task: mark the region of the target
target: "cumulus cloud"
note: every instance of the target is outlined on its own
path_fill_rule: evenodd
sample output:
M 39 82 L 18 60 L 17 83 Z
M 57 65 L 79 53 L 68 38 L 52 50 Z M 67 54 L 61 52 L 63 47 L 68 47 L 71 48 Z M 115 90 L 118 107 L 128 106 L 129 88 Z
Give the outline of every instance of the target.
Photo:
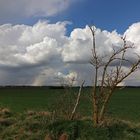
M 58 85 L 63 86 L 73 86 L 77 84 L 77 73 L 75 72 L 71 72 L 67 74 L 64 74 L 60 72 L 59 71 L 56 75 L 56 81 Z
M 41 72 L 45 69 L 47 69 L 47 74 L 49 69 L 52 67 L 55 70 L 62 62 L 61 55 L 61 51 L 63 47 L 63 45 L 67 40 L 65 36 L 66 27 L 65 29 L 66 22 L 59 22 L 55 24 L 50 24 L 46 21 L 39 21 L 39 22 L 32 26 L 24 25 L 15 25 L 7 24 L 0 26 L 0 74 L 1 80 L 0 84 L 31 84 L 36 85 L 37 81 L 41 81 L 39 82 L 42 83 L 42 80 L 37 80 L 37 76 L 39 78 L 41 74 Z
M 76 28 L 71 32 L 70 36 L 66 36 L 66 28 L 67 22 L 59 22 L 51 24 L 47 21 L 39 21 L 32 26 L 26 25 L 17 25 L 5 24 L 0 26 L 0 85 L 55 85 L 59 83 L 56 79 L 56 76 L 60 76 L 67 79 L 75 75 L 76 79 L 75 84 L 79 84 L 82 80 L 86 80 L 86 85 L 91 85 L 94 76 L 93 73 L 93 69 L 89 62 L 91 55 L 92 44 L 90 31 L 88 27 L 82 28 Z M 115 31 L 109 32 L 105 30 L 101 32 L 101 30 L 97 28 L 96 35 L 96 40 L 97 48 L 99 55 L 110 54 L 112 50 L 112 43 L 116 48 L 122 45 L 120 38 L 121 35 Z M 128 38 L 126 39 L 136 44 L 135 52 L 140 52 L 140 23 L 135 23 L 127 29 L 124 34 Z M 133 75 L 129 80 L 124 81 L 124 85 L 128 83 L 128 81 L 130 85 L 130 80 L 136 79 Z M 137 75 L 136 77 L 139 77 L 139 72 L 134 75 Z M 139 83 L 137 78 L 137 86 Z
M 135 44 L 136 52 L 139 53 L 140 53 L 140 22 L 136 23 L 135 23 L 130 26 L 126 31 L 124 34 L 126 35 L 126 39 L 129 40 L 129 41 L 134 43 Z
M 55 56 L 59 55 L 62 48 L 61 47 L 63 43 L 65 36 L 65 22 L 59 22 L 55 24 L 48 24 L 47 22 L 43 21 L 39 21 L 38 23 L 33 26 L 21 25 L 17 25 L 13 26 L 9 24 L 0 26 L 0 53 L 1 57 L 0 61 L 0 65 L 7 66 L 11 66 L 32 65 L 37 65 L 41 63 L 48 63 L 53 60 L 58 61 L 58 59 L 55 60 Z
M 83 29 L 74 29 L 71 33 L 69 39 L 69 43 L 65 45 L 65 47 L 62 53 L 64 61 L 67 62 L 79 61 L 83 62 L 83 61 L 87 62 L 89 61 L 91 57 L 92 41 L 91 34 L 90 30 L 88 26 L 87 26 Z M 96 43 L 98 55 L 102 55 L 109 54 L 112 50 L 112 45 L 116 46 L 121 46 L 122 44 L 120 37 L 120 35 L 115 31 L 111 32 L 105 31 L 100 32 L 102 31 L 100 29 L 96 29 Z

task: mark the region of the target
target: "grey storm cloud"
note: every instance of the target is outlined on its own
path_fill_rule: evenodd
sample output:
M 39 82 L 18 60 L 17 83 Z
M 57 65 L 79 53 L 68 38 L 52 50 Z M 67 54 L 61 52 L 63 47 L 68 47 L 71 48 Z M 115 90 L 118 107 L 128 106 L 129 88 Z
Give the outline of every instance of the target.
M 37 17 L 48 17 L 56 15 L 67 9 L 74 1 L 75 0 L 0 0 L 0 13 L 1 23 L 3 20 L 3 23 L 8 21 L 14 21 L 12 20 L 20 18 Z
M 87 85 L 91 85 L 93 79 L 91 77 L 93 70 L 89 62 L 91 55 L 92 42 L 91 39 L 91 34 L 87 25 L 85 28 L 76 28 L 71 32 L 69 37 L 66 34 L 67 29 L 66 26 L 68 22 L 59 22 L 52 24 L 47 21 L 38 21 L 37 23 L 31 26 L 27 25 L 20 25 L 4 24 L 0 26 L 0 85 L 52 85 L 59 84 L 56 78 L 57 77 L 61 76 L 68 79 L 73 76 L 77 78 L 76 84 L 85 79 Z M 96 33 L 96 43 L 98 52 L 100 55 L 105 54 L 110 54 L 112 50 L 112 44 L 117 47 L 122 45 L 120 38 L 121 35 L 115 31 L 109 32 L 105 30 L 101 32 L 101 30 L 97 28 Z M 140 23 L 135 23 L 129 27 L 124 34 L 127 40 L 132 42 L 136 44 L 136 49 L 135 47 L 134 52 L 140 53 Z M 128 53 L 129 58 L 132 59 L 132 51 Z M 128 67 L 124 65 L 124 69 L 128 70 Z M 136 77 L 139 77 L 140 73 L 138 72 Z M 134 76 L 129 78 L 134 79 Z M 128 80 L 124 81 L 127 83 Z M 137 83 L 138 85 L 138 78 Z

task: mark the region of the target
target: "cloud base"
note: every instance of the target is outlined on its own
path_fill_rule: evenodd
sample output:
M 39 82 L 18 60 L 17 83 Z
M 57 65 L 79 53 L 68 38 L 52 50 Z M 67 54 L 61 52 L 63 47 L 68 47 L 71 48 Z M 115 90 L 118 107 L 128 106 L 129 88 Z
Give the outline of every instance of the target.
M 90 76 L 93 75 L 93 70 L 89 63 L 91 55 L 91 50 L 92 46 L 91 35 L 88 26 L 84 28 L 76 28 L 70 33 L 70 37 L 66 35 L 67 27 L 66 29 L 67 22 L 59 22 L 51 24 L 47 21 L 39 21 L 32 26 L 26 25 L 20 25 L 4 24 L 0 26 L 0 85 L 57 85 L 59 84 L 55 77 L 61 73 L 65 77 L 69 77 L 69 75 L 75 74 L 77 78 L 77 82 L 74 84 L 79 84 L 81 80 L 86 80 L 86 85 L 91 85 L 94 78 Z M 109 54 L 112 49 L 112 44 L 115 46 L 121 46 L 120 36 L 122 36 L 115 31 L 109 32 L 105 30 L 101 32 L 101 30 L 97 28 L 96 35 L 96 43 L 98 51 L 100 55 L 105 54 Z M 124 34 L 127 40 L 135 43 L 136 47 L 134 51 L 140 54 L 140 22 L 135 23 L 128 28 Z M 128 81 L 131 86 L 130 79 L 133 80 L 132 85 L 140 85 L 140 83 L 137 78 L 137 83 L 134 82 L 134 77 L 130 77 Z M 135 75 L 140 75 L 140 73 L 136 73 Z M 127 81 L 124 82 L 127 84 Z

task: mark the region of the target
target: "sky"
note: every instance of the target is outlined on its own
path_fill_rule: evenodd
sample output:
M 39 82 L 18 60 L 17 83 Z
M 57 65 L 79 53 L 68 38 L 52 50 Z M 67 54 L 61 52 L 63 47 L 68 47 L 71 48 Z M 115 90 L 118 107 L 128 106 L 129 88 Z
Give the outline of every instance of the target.
M 140 7 L 139 9 L 140 1 L 138 0 L 73 0 L 4 0 L 0 0 L 0 85 L 32 85 L 36 86 L 49 85 L 56 85 L 60 84 L 60 77 L 67 79 L 75 78 L 75 84 L 78 85 L 82 80 L 86 80 L 86 85 L 91 85 L 94 77 L 93 69 L 89 63 L 91 52 L 91 47 L 92 45 L 90 32 L 87 25 L 94 25 L 97 30 L 97 49 L 102 54 L 105 52 L 110 54 L 110 48 L 112 45 L 120 45 L 120 36 L 126 36 L 126 39 L 136 45 L 134 52 L 140 53 Z M 120 84 L 125 85 L 132 85 L 136 86 L 140 85 L 140 72 L 138 71 Z M 125 71 L 130 67 L 124 66 Z

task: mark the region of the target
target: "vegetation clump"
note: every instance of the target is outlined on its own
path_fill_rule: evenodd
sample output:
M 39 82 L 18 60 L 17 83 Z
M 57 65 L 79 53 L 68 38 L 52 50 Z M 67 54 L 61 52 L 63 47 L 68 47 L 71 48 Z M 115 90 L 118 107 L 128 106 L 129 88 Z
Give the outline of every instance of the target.
M 92 140 L 104 140 L 115 139 L 119 140 L 126 139 L 130 140 L 133 139 L 139 139 L 140 137 L 140 125 L 127 121 L 115 119 L 108 118 L 104 119 L 106 120 L 102 125 L 97 127 L 93 127 L 92 120 L 90 119 L 68 120 L 62 118 L 61 120 L 55 119 L 52 117 L 51 112 L 39 111 L 27 111 L 23 113 L 14 113 L 8 109 L 7 108 L 4 108 L 0 109 L 0 139 L 5 140 L 15 140 L 13 139 L 22 140 L 60 140 Z M 8 113 L 10 115 L 5 115 Z

